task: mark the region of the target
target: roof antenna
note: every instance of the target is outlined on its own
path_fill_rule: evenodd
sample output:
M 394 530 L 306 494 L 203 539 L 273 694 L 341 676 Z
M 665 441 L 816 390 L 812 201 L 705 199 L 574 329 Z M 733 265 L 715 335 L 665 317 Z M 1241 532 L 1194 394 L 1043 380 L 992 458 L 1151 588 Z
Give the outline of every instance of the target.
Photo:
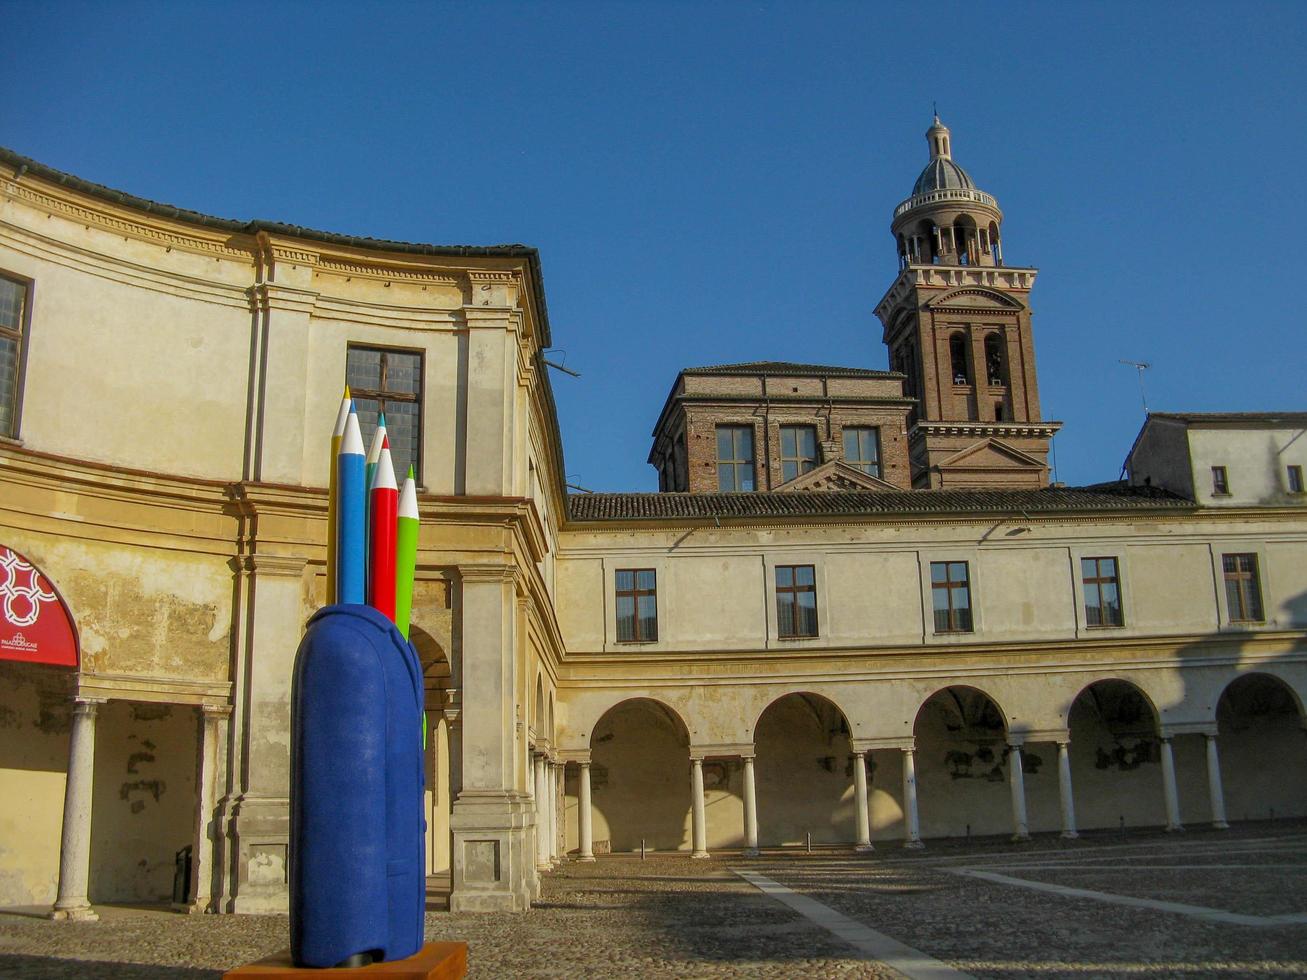
M 937 102 L 933 100 L 932 103 L 933 117 L 938 118 Z
M 1119 363 L 1126 365 L 1135 367 L 1138 373 L 1138 380 L 1143 408 L 1146 416 L 1150 413 L 1147 405 L 1144 381 L 1144 371 L 1152 367 L 1151 363 L 1145 362 L 1139 362 L 1120 358 Z

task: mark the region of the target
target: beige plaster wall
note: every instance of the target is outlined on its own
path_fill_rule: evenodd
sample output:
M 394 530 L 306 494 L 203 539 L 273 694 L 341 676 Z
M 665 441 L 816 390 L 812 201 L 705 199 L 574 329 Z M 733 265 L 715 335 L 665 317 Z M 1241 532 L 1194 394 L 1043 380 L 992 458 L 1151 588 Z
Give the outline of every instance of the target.
M 197 709 L 173 705 L 112 701 L 100 706 L 97 713 L 90 852 L 90 898 L 92 902 L 157 902 L 171 899 L 175 851 L 192 842 L 194 822 Z
M 62 812 L 71 720 L 69 672 L 57 668 L 0 662 L 0 903 L 0 907 L 52 904 L 57 892 Z

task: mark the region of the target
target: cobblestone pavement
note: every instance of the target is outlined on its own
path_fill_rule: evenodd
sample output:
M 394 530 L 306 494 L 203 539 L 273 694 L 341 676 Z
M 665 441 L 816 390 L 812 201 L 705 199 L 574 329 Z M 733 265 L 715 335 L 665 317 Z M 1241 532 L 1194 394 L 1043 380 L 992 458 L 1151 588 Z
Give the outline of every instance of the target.
M 1137 832 L 1065 842 L 1051 836 L 1018 846 L 999 841 L 931 842 L 927 851 L 906 852 L 889 843 L 868 856 L 833 850 L 807 855 L 771 852 L 750 861 L 729 853 L 705 862 L 669 855 L 607 857 L 594 864 L 571 863 L 545 877 L 542 899 L 531 913 L 508 915 L 428 913 L 427 937 L 468 941 L 472 978 L 620 977 L 893 977 L 899 974 L 737 877 L 735 867 L 766 876 L 858 922 L 978 978 L 1194 977 L 1307 975 L 1307 822 L 1213 832 L 1193 831 L 1179 837 Z M 219 980 L 223 970 L 287 946 L 287 920 L 279 916 L 184 916 L 158 910 L 106 907 L 99 923 L 54 923 L 35 917 L 0 914 L 0 977 L 30 980 L 71 977 L 93 980 Z M 1036 890 L 1030 884 L 1062 886 L 1137 900 L 1181 903 L 1245 917 L 1238 921 Z M 1302 922 L 1267 922 L 1274 916 L 1297 916 Z M 977 878 L 963 871 L 1003 876 L 1001 880 Z

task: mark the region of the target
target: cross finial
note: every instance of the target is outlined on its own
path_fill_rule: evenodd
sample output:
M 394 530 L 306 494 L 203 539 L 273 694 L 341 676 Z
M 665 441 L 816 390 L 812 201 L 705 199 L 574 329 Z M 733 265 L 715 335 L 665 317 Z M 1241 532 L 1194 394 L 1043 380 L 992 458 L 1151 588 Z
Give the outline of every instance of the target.
M 938 120 L 938 110 L 936 101 L 932 101 L 932 105 L 933 115 Z

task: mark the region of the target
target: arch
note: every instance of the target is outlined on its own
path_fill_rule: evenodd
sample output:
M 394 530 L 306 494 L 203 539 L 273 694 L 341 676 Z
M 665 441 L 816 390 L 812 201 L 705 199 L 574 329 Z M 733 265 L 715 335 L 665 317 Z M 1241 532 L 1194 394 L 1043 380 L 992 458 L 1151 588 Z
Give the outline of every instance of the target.
M 916 226 L 913 234 L 916 240 L 918 249 L 918 260 L 920 261 L 921 254 L 925 254 L 929 263 L 936 264 L 940 261 L 940 249 L 941 243 L 937 226 L 930 219 L 922 219 Z
M 1285 679 L 1267 671 L 1241 673 L 1224 686 L 1216 705 L 1217 738 L 1227 820 L 1245 820 L 1307 815 L 1307 738 L 1302 697 Z
M 970 215 L 962 214 L 955 219 L 953 226 L 954 245 L 959 264 L 966 265 L 979 265 L 977 225 L 974 219 Z
M 656 850 L 680 850 L 691 841 L 691 788 L 689 774 L 689 730 L 680 714 L 661 700 L 638 696 L 625 698 L 608 707 L 595 722 L 589 737 L 593 839 L 601 853 L 606 847 L 614 853 L 639 850 L 642 842 Z
M 532 720 L 532 725 L 538 738 L 544 737 L 546 733 L 546 726 L 545 705 L 543 691 L 543 680 L 541 672 L 537 672 L 535 689 L 534 708 Z
M 950 366 L 952 381 L 954 385 L 964 385 L 970 383 L 970 372 L 968 364 L 966 336 L 964 332 L 959 330 L 950 334 L 949 339 Z
M 966 685 L 951 685 L 938 689 L 922 701 L 911 725 L 917 757 L 916 769 L 922 837 L 957 837 L 1011 832 L 1012 820 L 1008 767 L 1012 754 L 1008 744 L 1006 716 L 996 699 L 984 690 Z M 1042 763 L 1038 755 L 1031 754 L 1023 767 L 1027 774 L 1038 770 Z
M 993 254 L 996 265 L 1002 265 L 1002 254 L 998 223 L 991 221 L 988 227 L 988 236 L 990 249 Z
M 409 638 L 417 653 L 423 674 L 424 690 L 428 692 L 448 689 L 451 685 L 452 672 L 449 658 L 442 644 L 423 628 L 411 622 Z
M 997 332 L 990 332 L 985 336 L 984 343 L 985 365 L 987 381 L 990 386 L 1001 386 L 1007 384 L 1007 368 L 1005 352 L 1002 338 Z
M 0 544 L 0 643 L 4 648 L 4 660 L 76 668 L 80 666 L 80 642 L 78 629 L 68 605 L 51 579 L 38 566 L 16 551 Z
M 809 833 L 814 844 L 850 843 L 856 841 L 851 725 L 845 711 L 829 697 L 806 690 L 785 693 L 771 700 L 756 719 L 750 733 L 756 752 L 755 773 L 759 842 L 762 847 L 804 844 Z
M 1077 822 L 1082 829 L 1134 826 L 1159 826 L 1167 821 L 1161 760 L 1160 714 L 1152 697 L 1135 682 L 1108 676 L 1083 685 L 1069 703 L 1065 714 L 1069 737 L 1068 758 L 1074 786 Z M 1189 761 L 1185 769 L 1196 768 Z
M 546 736 L 552 743 L 555 738 L 555 705 L 554 692 L 551 690 L 548 697 L 548 710 L 547 717 Z
M 820 713 L 820 702 L 825 702 L 839 715 L 845 733 L 851 733 L 852 727 L 847 714 L 834 699 L 824 694 L 806 690 L 786 691 L 774 697 L 765 705 L 754 720 L 748 731 L 751 736 L 756 732 L 759 725 L 769 710 L 786 698 L 793 697 L 802 698 L 815 715 Z

